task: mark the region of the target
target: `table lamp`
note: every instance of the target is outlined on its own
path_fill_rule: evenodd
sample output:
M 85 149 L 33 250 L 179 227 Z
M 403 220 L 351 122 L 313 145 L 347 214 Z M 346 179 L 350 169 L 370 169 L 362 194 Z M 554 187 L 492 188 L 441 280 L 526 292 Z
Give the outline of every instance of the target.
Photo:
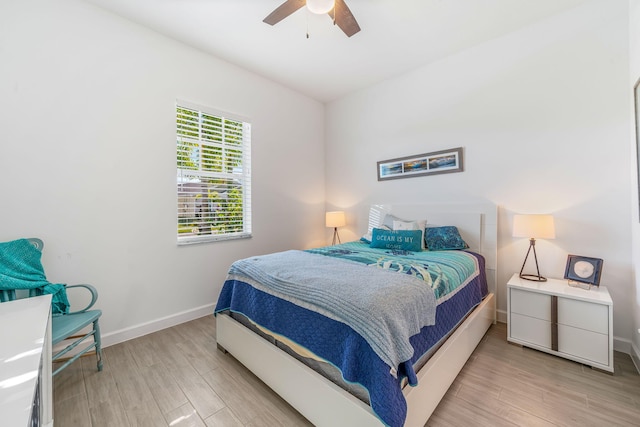
M 535 245 L 536 238 L 543 239 L 555 239 L 555 229 L 553 216 L 544 214 L 528 214 L 526 215 L 514 215 L 513 232 L 513 237 L 526 237 L 530 239 L 530 245 L 520 271 L 519 277 L 523 279 L 542 282 L 548 281 L 545 277 L 541 276 L 539 270 Z M 535 261 L 537 274 L 522 274 L 528 257 L 532 249 Z
M 336 245 L 336 240 L 341 243 L 338 232 L 337 228 L 341 227 L 346 225 L 346 219 L 344 211 L 334 211 L 330 212 L 326 212 L 326 227 L 334 227 L 334 232 L 333 236 L 332 245 Z

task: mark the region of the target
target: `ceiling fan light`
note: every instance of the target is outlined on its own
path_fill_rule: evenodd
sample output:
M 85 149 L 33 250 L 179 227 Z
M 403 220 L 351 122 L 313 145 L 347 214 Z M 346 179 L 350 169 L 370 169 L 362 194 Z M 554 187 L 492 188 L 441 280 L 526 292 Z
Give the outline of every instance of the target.
M 307 0 L 306 3 L 307 7 L 312 13 L 319 14 L 323 14 L 327 13 L 333 9 L 334 7 L 335 0 Z

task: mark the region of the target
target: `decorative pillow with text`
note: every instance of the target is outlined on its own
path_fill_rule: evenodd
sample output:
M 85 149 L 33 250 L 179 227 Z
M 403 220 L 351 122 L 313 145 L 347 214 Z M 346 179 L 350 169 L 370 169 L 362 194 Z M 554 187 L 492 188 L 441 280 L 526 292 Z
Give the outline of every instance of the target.
M 370 247 L 377 248 L 412 251 L 416 252 L 422 250 L 422 230 L 387 230 L 378 228 L 374 228 L 372 232 L 372 237 Z

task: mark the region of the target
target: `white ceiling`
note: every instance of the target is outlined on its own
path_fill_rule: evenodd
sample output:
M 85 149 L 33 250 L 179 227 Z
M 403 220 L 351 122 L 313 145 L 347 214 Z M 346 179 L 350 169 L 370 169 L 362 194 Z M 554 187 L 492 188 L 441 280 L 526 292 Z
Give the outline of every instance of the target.
M 85 0 L 224 60 L 261 75 L 323 102 L 334 100 L 354 91 L 408 71 L 576 6 L 587 0 L 345 0 L 363 30 L 348 39 L 327 15 L 315 15 L 302 8 L 273 27 L 261 21 L 285 0 Z

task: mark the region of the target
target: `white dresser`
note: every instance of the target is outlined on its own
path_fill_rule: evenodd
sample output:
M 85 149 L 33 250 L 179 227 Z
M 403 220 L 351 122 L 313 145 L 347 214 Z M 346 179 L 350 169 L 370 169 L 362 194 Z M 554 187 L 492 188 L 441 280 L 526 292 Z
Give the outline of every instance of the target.
M 0 424 L 4 426 L 28 427 L 35 426 L 53 426 L 52 399 L 51 346 L 51 331 L 50 318 L 51 296 L 46 295 L 38 297 L 27 298 L 0 304 L 0 385 Z
M 537 282 L 521 279 L 518 274 L 514 274 L 507 284 L 508 329 L 507 336 L 508 341 L 579 362 L 606 371 L 613 372 L 613 335 L 612 330 L 613 304 L 606 287 L 593 287 L 589 290 L 569 286 L 567 280 L 549 279 L 545 282 Z

